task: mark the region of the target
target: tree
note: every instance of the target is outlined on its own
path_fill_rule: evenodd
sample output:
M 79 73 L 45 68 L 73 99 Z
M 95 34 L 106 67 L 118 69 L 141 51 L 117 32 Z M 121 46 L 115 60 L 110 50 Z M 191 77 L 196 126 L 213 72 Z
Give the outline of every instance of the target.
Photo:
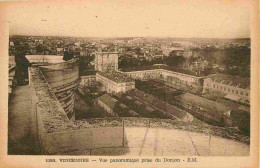
M 174 52 L 172 51 L 169 55 L 164 61 L 164 63 L 170 66 L 180 66 L 185 62 L 185 58 L 183 56 L 179 56 Z
M 40 44 L 36 46 L 36 53 L 40 54 L 44 52 L 46 49 L 42 44 Z
M 64 54 L 63 60 L 67 61 L 72 59 L 73 57 L 74 59 L 74 53 L 72 52 L 65 51 Z
M 136 47 L 134 50 L 134 52 L 138 55 L 142 55 L 142 52 L 140 47 Z
M 246 47 L 242 47 L 236 48 L 231 47 L 227 49 L 226 50 L 225 52 L 227 57 L 226 59 L 226 63 L 227 73 L 231 75 L 239 75 L 243 77 L 250 77 L 250 49 Z
M 24 46 L 18 46 L 17 45 L 15 54 L 16 70 L 16 75 L 19 83 L 22 82 L 23 84 L 23 80 L 27 78 L 28 78 L 28 68 L 29 62 L 25 56 L 27 51 L 26 52 L 26 47 Z
M 90 70 L 94 70 L 93 67 L 92 65 L 91 67 L 91 63 L 94 59 L 94 55 L 91 55 L 87 56 L 83 56 L 79 57 L 79 74 L 80 76 L 84 76 L 89 75 L 90 71 Z

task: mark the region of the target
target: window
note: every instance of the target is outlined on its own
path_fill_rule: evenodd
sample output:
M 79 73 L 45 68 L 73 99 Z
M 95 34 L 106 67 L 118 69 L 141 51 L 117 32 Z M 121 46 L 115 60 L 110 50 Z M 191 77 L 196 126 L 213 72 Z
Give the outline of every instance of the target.
M 242 95 L 244 95 L 242 90 L 240 93 Z
M 230 88 L 228 88 L 228 92 L 230 92 Z
M 236 89 L 236 94 L 238 94 L 238 91 Z

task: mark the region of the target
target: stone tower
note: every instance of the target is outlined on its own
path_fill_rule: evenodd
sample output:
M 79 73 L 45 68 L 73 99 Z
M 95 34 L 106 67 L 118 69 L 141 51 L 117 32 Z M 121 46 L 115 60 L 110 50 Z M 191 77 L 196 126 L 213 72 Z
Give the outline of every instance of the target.
M 95 70 L 98 71 L 107 71 L 116 70 L 117 72 L 118 68 L 118 53 L 116 52 L 102 52 L 100 51 L 95 54 Z

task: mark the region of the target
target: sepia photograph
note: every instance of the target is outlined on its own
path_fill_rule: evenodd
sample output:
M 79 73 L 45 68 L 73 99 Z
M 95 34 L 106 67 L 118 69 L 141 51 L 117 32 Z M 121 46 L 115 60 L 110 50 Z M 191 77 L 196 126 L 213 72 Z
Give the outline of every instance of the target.
M 236 157 L 245 159 L 237 163 L 239 167 L 250 163 L 253 151 L 252 144 L 253 137 L 259 139 L 252 130 L 259 127 L 258 118 L 258 103 L 251 95 L 259 94 L 257 82 L 252 91 L 252 81 L 258 82 L 257 76 L 252 77 L 253 71 L 259 74 L 257 55 L 252 56 L 252 32 L 253 1 L 196 0 L 192 1 L 167 0 L 113 1 L 96 0 L 98 1 L 9 2 L 1 6 L 6 15 L 4 22 L 8 24 L 8 46 L 6 55 L 8 67 L 8 94 L 5 98 L 8 103 L 6 112 L 7 134 L 6 157 L 45 156 L 43 162 L 49 167 L 62 162 L 109 162 L 107 166 L 113 167 L 113 163 L 129 164 L 151 162 L 165 163 L 174 166 L 190 162 L 199 162 L 200 158 L 222 157 L 227 158 Z M 90 160 L 92 156 L 99 156 L 94 160 Z M 213 167 L 218 165 L 209 165 L 205 167 Z

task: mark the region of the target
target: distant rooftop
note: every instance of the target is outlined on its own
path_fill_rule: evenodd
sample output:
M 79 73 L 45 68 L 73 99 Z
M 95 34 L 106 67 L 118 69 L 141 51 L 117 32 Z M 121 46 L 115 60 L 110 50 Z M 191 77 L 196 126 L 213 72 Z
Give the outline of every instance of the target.
M 214 81 L 218 83 L 223 83 L 223 84 L 232 86 L 241 88 L 245 89 L 250 88 L 250 79 L 248 78 L 244 78 L 237 76 L 228 75 L 224 74 L 212 74 L 207 77 Z
M 121 72 L 117 71 L 109 71 L 105 72 L 99 72 L 97 73 L 113 81 L 118 83 L 129 82 L 133 82 L 134 80 L 130 78 L 126 75 Z
M 115 51 L 97 51 L 94 53 L 105 54 L 119 54 L 119 52 Z

